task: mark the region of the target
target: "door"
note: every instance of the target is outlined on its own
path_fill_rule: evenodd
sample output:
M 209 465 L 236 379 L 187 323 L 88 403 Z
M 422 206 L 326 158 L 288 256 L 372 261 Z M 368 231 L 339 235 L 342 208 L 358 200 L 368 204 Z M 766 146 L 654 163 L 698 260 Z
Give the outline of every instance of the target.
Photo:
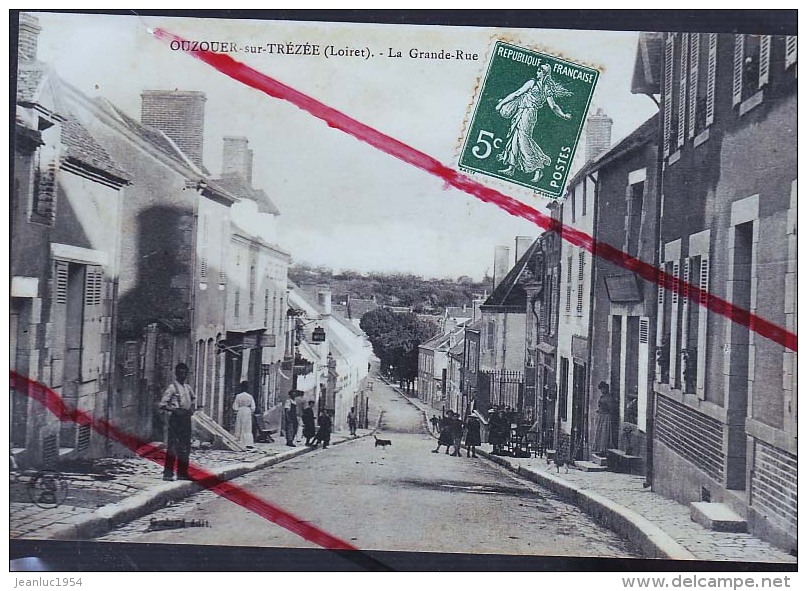
M 571 457 L 574 459 L 583 459 L 585 456 L 585 425 L 586 383 L 587 369 L 585 364 L 574 361 L 573 366 L 572 399 L 571 451 Z

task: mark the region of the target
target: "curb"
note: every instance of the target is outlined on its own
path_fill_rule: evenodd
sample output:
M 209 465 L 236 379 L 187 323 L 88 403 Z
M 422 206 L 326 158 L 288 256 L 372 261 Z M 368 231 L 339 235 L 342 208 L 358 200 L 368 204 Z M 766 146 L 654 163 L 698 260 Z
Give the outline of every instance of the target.
M 697 560 L 696 556 L 687 550 L 663 530 L 639 514 L 597 493 L 580 488 L 560 478 L 521 466 L 505 457 L 495 456 L 486 451 L 477 449 L 477 453 L 488 460 L 554 492 L 564 500 L 575 505 L 604 526 L 626 539 L 641 551 L 648 558 L 657 558 L 681 560 Z
M 147 515 L 166 506 L 170 503 L 182 500 L 207 489 L 198 483 L 187 481 L 176 481 L 158 485 L 149 489 L 141 491 L 119 502 L 103 506 L 91 513 L 49 534 L 46 539 L 55 540 L 85 540 L 95 538 L 105 534 L 119 526 Z M 211 473 L 218 480 L 224 482 L 269 467 L 314 451 L 314 448 L 304 447 L 291 451 L 287 451 L 249 463 L 242 462 L 224 466 Z M 332 446 L 353 442 L 368 437 L 377 429 L 383 414 L 379 413 L 375 429 L 356 437 L 332 442 Z
M 522 477 L 546 488 L 558 495 L 565 501 L 578 507 L 605 527 L 624 538 L 641 551 L 648 558 L 656 558 L 680 560 L 697 560 L 696 556 L 687 550 L 666 532 L 639 514 L 595 492 L 582 489 L 562 479 L 521 466 L 505 457 L 493 455 L 486 451 L 477 448 L 478 455 Z M 426 412 L 395 387 L 391 386 L 411 405 L 418 409 L 422 414 L 427 433 L 434 435 L 428 427 Z

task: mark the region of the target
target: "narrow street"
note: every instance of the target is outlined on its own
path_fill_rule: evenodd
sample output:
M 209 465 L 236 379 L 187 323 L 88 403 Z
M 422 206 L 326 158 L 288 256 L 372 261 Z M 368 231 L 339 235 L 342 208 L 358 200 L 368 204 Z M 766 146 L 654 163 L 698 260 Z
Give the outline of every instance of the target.
M 484 460 L 430 453 L 436 441 L 424 431 L 421 413 L 378 378 L 371 399 L 377 413 L 382 411 L 381 436 L 392 440 L 392 447 L 378 448 L 370 437 L 311 453 L 235 480 L 238 485 L 362 549 L 434 552 L 493 553 L 563 556 L 614 557 L 635 556 L 621 539 L 596 523 L 578 509 L 557 499 L 553 494 L 515 476 Z M 303 539 L 206 490 L 98 538 L 105 541 L 205 544 L 270 547 L 316 547 Z M 148 532 L 150 519 L 191 519 L 206 522 L 209 526 Z

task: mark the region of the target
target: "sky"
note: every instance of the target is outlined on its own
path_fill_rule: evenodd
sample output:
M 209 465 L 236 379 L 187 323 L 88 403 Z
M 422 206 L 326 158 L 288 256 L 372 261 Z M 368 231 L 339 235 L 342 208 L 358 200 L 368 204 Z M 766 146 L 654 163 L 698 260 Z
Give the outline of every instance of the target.
M 457 277 L 464 274 L 478 279 L 492 272 L 494 246 L 510 245 L 512 262 L 515 236 L 538 237 L 541 229 L 457 190 L 445 187 L 441 181 L 330 127 L 294 106 L 244 86 L 153 37 L 148 30 L 160 27 L 187 39 L 234 42 L 240 51 L 230 56 L 455 168 L 467 118 L 494 39 L 502 39 L 601 69 L 601 75 L 590 109 L 602 108 L 613 120 L 613 142 L 625 137 L 657 110 L 650 98 L 629 93 L 638 33 L 630 32 L 370 24 L 206 19 L 38 13 L 42 29 L 38 59 L 53 66 L 58 75 L 89 96 L 102 96 L 139 118 L 141 91 L 148 89 L 202 90 L 207 94 L 204 162 L 215 177 L 220 173 L 223 135 L 248 136 L 254 155 L 253 185 L 264 189 L 282 213 L 278 221 L 278 243 L 292 253 L 293 260 L 340 269 L 415 273 L 427 277 Z M 245 46 L 265 46 L 269 43 L 288 43 L 369 49 L 370 58 L 243 53 Z M 506 182 L 479 176 L 473 178 L 544 211 L 550 200 Z M 477 61 L 411 59 L 408 54 L 411 49 L 433 52 L 458 49 L 480 55 Z M 387 57 L 391 49 L 405 55 L 399 59 Z

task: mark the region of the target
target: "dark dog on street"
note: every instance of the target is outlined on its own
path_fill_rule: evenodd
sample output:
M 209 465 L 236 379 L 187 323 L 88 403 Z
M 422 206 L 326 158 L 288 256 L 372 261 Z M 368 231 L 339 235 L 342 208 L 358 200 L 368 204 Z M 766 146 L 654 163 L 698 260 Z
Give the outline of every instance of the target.
M 382 447 L 391 446 L 392 444 L 391 440 L 387 439 L 382 439 L 378 438 L 374 433 L 375 445 L 375 447 Z
M 556 453 L 553 457 L 547 457 L 547 464 L 554 464 L 558 473 L 559 473 L 561 467 L 565 468 L 565 473 L 569 472 L 568 466 L 572 463 L 560 454 L 560 453 Z

